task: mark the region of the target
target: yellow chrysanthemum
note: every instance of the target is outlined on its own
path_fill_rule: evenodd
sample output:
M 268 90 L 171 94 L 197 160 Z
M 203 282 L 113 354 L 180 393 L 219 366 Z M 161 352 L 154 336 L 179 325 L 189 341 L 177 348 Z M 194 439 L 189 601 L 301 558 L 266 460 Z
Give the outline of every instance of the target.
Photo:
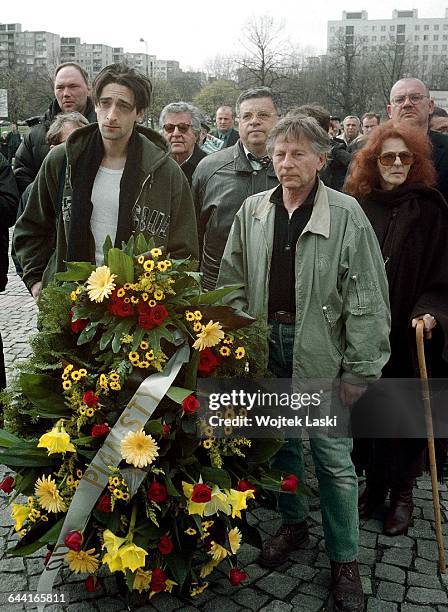
M 88 408 L 85 413 L 87 417 L 92 418 L 90 417 L 94 416 L 94 414 L 95 412 L 93 408 Z
M 153 260 L 146 260 L 143 265 L 143 267 L 145 271 L 150 272 L 154 269 L 155 264 Z
M 236 553 L 240 547 L 242 539 L 242 535 L 240 531 L 236 526 L 229 531 L 228 535 L 229 543 L 232 554 L 236 554 Z
M 194 332 L 197 333 L 201 332 L 203 327 L 200 321 L 195 321 L 193 327 Z
M 139 299 L 137 297 L 133 296 L 131 296 L 131 303 L 135 305 L 139 303 Z
M 40 505 L 46 510 L 54 513 L 61 512 L 66 510 L 66 505 L 57 488 L 56 482 L 49 476 L 44 475 L 36 481 L 35 488 L 35 494 L 38 499 Z
M 87 551 L 79 550 L 81 551 L 70 550 L 65 556 L 65 558 L 68 563 L 71 570 L 76 573 L 87 573 L 92 574 L 97 571 L 99 565 L 98 554 L 94 554 L 96 550 L 93 548 Z
M 81 376 L 78 370 L 75 370 L 71 372 L 71 376 L 72 380 L 76 382 L 80 380 Z
M 115 287 L 114 281 L 117 275 L 112 274 L 108 266 L 101 266 L 92 272 L 87 281 L 87 288 L 90 301 L 100 302 L 109 297 Z
M 162 254 L 162 250 L 159 248 L 154 248 L 150 250 L 151 256 L 155 258 L 160 257 Z
M 110 388 L 115 391 L 117 391 L 121 390 L 121 386 L 120 383 L 112 381 L 110 384 Z
M 142 369 L 147 369 L 149 366 L 150 365 L 148 361 L 139 361 L 138 363 L 138 367 Z
M 221 324 L 218 322 L 209 321 L 206 326 L 203 327 L 202 331 L 198 334 L 197 339 L 193 345 L 193 348 L 200 351 L 204 350 L 205 348 L 212 347 L 218 344 L 224 337 L 224 333 Z
M 201 311 L 197 310 L 193 313 L 196 321 L 198 321 L 202 320 L 203 316 Z
M 32 509 L 27 505 L 26 506 L 21 504 L 12 503 L 11 508 L 11 515 L 15 523 L 14 527 L 16 532 L 18 532 L 22 530 L 23 525 L 25 521 L 28 517 Z
M 146 571 L 138 568 L 134 576 L 133 589 L 138 590 L 140 594 L 144 590 L 148 588 L 151 581 L 152 573 L 151 571 Z
M 42 435 L 37 446 L 39 448 L 46 448 L 49 455 L 57 453 L 73 452 L 77 451 L 72 443 L 71 443 L 69 434 L 66 432 L 62 423 L 58 422 L 52 430 Z
M 202 444 L 205 449 L 210 449 L 212 445 L 212 439 L 207 439 L 203 441 Z
M 151 350 L 147 352 L 146 351 L 145 356 L 146 360 L 151 361 L 154 359 L 154 354 L 153 350 Z
M 194 313 L 190 311 L 185 311 L 185 315 L 184 313 L 185 319 L 189 322 L 193 322 L 195 319 Z
M 148 435 L 141 429 L 135 432 L 129 432 L 120 443 L 121 453 L 124 460 L 135 467 L 142 468 L 152 463 L 158 455 L 159 447 L 151 435 Z
M 150 307 L 154 307 L 158 304 L 157 303 L 154 299 L 150 299 L 149 301 L 148 299 L 148 306 Z
M 139 353 L 134 351 L 133 351 L 128 354 L 128 357 L 130 361 L 134 361 L 139 360 Z
M 165 261 L 161 261 L 157 263 L 157 269 L 161 272 L 165 272 L 168 268 L 168 267 Z
M 63 390 L 69 390 L 72 386 L 72 382 L 69 380 L 64 380 L 62 384 Z
M 120 381 L 120 376 L 116 371 L 112 370 L 109 375 L 109 378 L 111 381 L 118 382 Z
M 197 534 L 197 530 L 191 527 L 189 527 L 183 532 L 186 534 L 190 536 L 193 536 Z
M 148 350 L 149 346 L 149 343 L 146 341 L 141 341 L 140 344 L 140 349 L 145 351 Z
M 159 290 L 154 291 L 154 299 L 159 301 L 163 300 L 164 296 L 164 292 L 162 290 L 158 289 Z
M 239 346 L 235 351 L 235 355 L 236 359 L 240 360 L 240 359 L 244 358 L 244 357 L 246 353 L 244 347 Z
M 219 351 L 220 355 L 224 357 L 228 357 L 231 353 L 230 348 L 226 346 L 222 346 Z
M 228 552 L 224 547 L 217 543 L 212 541 L 211 546 L 209 551 L 208 551 L 212 558 L 216 563 L 219 563 L 228 556 Z
M 81 368 L 80 370 L 79 368 L 79 372 L 78 370 L 80 376 L 83 377 L 87 376 L 87 370 L 85 368 Z

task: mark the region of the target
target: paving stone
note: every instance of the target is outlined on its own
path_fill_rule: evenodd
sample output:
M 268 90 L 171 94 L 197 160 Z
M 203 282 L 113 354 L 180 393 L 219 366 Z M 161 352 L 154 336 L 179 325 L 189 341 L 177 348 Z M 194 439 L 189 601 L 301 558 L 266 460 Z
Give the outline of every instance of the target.
M 330 562 L 326 554 L 320 553 L 319 553 L 317 558 L 315 562 L 315 566 L 321 568 L 330 568 Z
M 383 534 L 378 536 L 378 545 L 386 547 L 399 548 L 411 548 L 415 545 L 415 541 L 411 538 L 407 536 L 403 535 L 394 537 L 390 537 Z
M 201 608 L 206 612 L 217 612 L 218 609 L 221 612 L 235 612 L 242 609 L 242 607 L 229 598 L 223 596 L 219 596 L 214 598 L 208 602 Z
M 323 600 L 309 595 L 299 594 L 291 601 L 293 608 L 291 609 L 295 611 L 306 612 L 317 612 L 323 609 Z
M 253 588 L 243 588 L 232 598 L 242 606 L 251 610 L 258 610 L 269 601 L 269 597 L 267 594 L 258 592 Z
M 330 588 L 331 580 L 331 571 L 329 570 L 320 570 L 313 580 L 313 584 L 316 583 L 324 586 L 329 589 Z
M 25 574 L 1 573 L 0 576 L 0 593 L 12 593 L 27 590 L 27 580 Z
M 367 606 L 366 608 L 367 612 L 397 612 L 398 608 L 397 604 L 396 604 L 375 598 L 369 597 L 367 601 Z
M 301 550 L 290 553 L 289 558 L 294 561 L 300 563 L 304 565 L 308 565 L 312 566 L 314 563 L 319 553 L 315 550 L 301 549 Z M 329 561 L 328 564 L 329 567 Z
M 432 605 L 437 604 L 444 604 L 448 603 L 448 598 L 445 592 L 441 590 L 431 589 L 419 587 L 410 587 L 407 594 L 407 599 L 411 602 L 422 604 Z
M 151 602 L 155 610 L 162 612 L 172 612 L 180 607 L 183 603 L 176 597 L 170 593 L 161 593 L 152 598 Z
M 81 603 L 69 604 L 66 608 L 67 612 L 86 612 L 86 610 L 89 612 L 93 612 L 98 610 L 99 609 L 95 604 L 94 602 L 89 602 L 87 607 L 85 603 Z M 123 606 L 122 610 L 127 610 L 127 608 Z
M 417 542 L 417 555 L 418 557 L 426 559 L 430 561 L 438 558 L 438 550 L 437 545 L 435 541 L 424 540 L 418 539 Z
M 23 610 L 25 610 L 24 609 L 23 605 L 18 603 L 14 604 L 4 603 L 0 597 L 1 612 L 19 612 Z M 45 609 L 48 610 L 48 608 Z
M 384 563 L 378 563 L 375 567 L 375 578 L 380 580 L 384 580 L 401 584 L 405 584 L 406 575 L 405 571 L 393 565 L 388 564 Z
M 371 548 L 376 548 L 377 544 L 377 539 L 378 537 L 376 533 L 362 530 L 360 531 L 359 540 L 359 545 L 364 547 Z
M 289 576 L 303 580 L 309 581 L 313 579 L 316 574 L 321 573 L 316 569 L 302 564 L 294 563 L 286 572 Z
M 415 568 L 417 572 L 424 574 L 437 575 L 438 568 L 437 566 L 437 562 L 431 562 L 423 559 L 415 558 Z
M 279 600 L 275 600 L 265 606 L 265 607 L 261 608 L 259 612 L 289 612 L 293 610 L 293 609 L 292 605 Z
M 358 562 L 360 563 L 367 564 L 372 564 L 376 561 L 377 553 L 376 549 L 363 547 L 364 546 L 359 546 L 358 558 Z
M 252 564 L 245 567 L 245 570 L 249 577 L 247 581 L 244 582 L 244 585 L 249 585 L 256 581 L 260 578 L 268 573 L 268 570 L 256 564 Z
M 7 572 L 20 572 L 25 570 L 25 566 L 23 558 L 17 557 L 8 557 L 0 562 L 0 573 Z
M 377 598 L 392 602 L 402 602 L 404 599 L 405 588 L 404 586 L 389 582 L 380 582 L 377 592 Z
M 429 490 L 418 489 L 414 488 L 413 495 L 416 499 L 421 499 L 432 500 L 432 492 Z
M 277 518 L 272 520 L 260 522 L 259 527 L 262 530 L 270 535 L 274 535 L 278 530 L 281 524 L 281 519 L 277 517 Z
M 372 595 L 372 581 L 370 577 L 366 576 L 361 576 L 361 582 L 364 594 L 367 595 Z
M 248 544 L 243 544 L 238 551 L 238 557 L 239 565 L 243 567 L 254 562 L 260 554 L 260 550 L 259 549 Z
M 425 574 L 421 574 L 416 572 L 408 572 L 407 577 L 407 582 L 408 586 L 412 586 L 423 587 L 433 589 L 438 589 L 442 586 L 438 577 Z
M 316 598 L 321 600 L 325 600 L 329 596 L 329 591 L 328 587 L 319 584 L 303 582 L 299 587 L 299 592 Z
M 359 573 L 361 576 L 366 575 L 370 576 L 372 573 L 372 567 L 369 565 L 358 564 L 358 567 Z
M 365 522 L 360 524 L 360 525 L 361 530 L 363 530 L 376 533 L 381 534 L 383 529 L 382 522 L 378 520 L 374 519 L 370 519 Z
M 293 578 L 275 571 L 260 580 L 256 584 L 256 586 L 271 595 L 277 598 L 283 599 L 297 586 L 297 581 Z
M 407 549 L 392 549 L 384 551 L 381 561 L 392 565 L 402 566 L 408 568 L 410 567 L 412 560 L 413 554 L 411 550 Z
M 44 567 L 43 563 L 41 559 L 35 558 L 37 559 L 26 559 L 25 561 L 27 573 L 30 576 L 36 575 L 40 575 L 42 572 Z
M 422 607 L 420 606 L 416 606 L 412 604 L 405 603 L 401 605 L 401 612 L 422 612 Z M 427 609 L 426 607 L 425 605 L 425 609 Z M 433 609 L 435 608 L 430 608 Z

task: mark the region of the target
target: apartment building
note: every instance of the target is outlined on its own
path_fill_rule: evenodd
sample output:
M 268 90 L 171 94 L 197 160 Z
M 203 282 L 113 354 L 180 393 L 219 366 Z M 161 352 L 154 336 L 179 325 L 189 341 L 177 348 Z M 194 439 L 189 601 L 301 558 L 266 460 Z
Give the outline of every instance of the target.
M 23 67 L 27 72 L 31 72 L 46 69 L 51 73 L 60 61 L 60 35 L 45 31 L 26 31 L 22 32 L 21 24 L 16 23 L 14 24 L 0 24 L 0 67 L 8 67 L 12 68 Z

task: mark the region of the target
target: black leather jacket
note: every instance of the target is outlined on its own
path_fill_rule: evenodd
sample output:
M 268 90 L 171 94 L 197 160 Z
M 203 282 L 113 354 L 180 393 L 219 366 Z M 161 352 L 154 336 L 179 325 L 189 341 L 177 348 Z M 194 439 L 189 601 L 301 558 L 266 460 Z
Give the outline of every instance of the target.
M 254 170 L 246 156 L 240 140 L 235 145 L 208 156 L 200 162 L 194 174 L 192 187 L 198 221 L 198 231 L 200 243 L 202 282 L 204 288 L 210 290 L 215 289 L 222 256 L 233 221 L 244 200 L 251 195 L 262 192 L 275 187 L 278 183 L 272 164 L 260 170 Z
M 0 291 L 4 291 L 6 287 L 9 262 L 8 255 L 8 247 L 9 237 L 8 228 L 14 225 L 16 218 L 19 196 L 15 179 L 10 166 L 6 159 L 0 153 Z

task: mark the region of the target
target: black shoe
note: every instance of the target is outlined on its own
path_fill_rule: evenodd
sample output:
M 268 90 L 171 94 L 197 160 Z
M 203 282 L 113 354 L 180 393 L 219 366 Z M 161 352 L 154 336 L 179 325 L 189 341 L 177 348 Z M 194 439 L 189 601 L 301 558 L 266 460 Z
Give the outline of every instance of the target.
M 326 608 L 326 612 L 362 612 L 364 609 L 364 596 L 360 579 L 357 562 L 355 561 L 347 563 L 338 563 L 331 560 L 331 570 L 332 580 L 330 597 Z
M 301 548 L 309 542 L 308 527 L 305 521 L 299 523 L 282 525 L 274 536 L 270 538 L 264 543 L 262 551 L 258 559 L 258 563 L 263 567 L 271 568 L 279 566 L 286 562 L 290 553 Z

